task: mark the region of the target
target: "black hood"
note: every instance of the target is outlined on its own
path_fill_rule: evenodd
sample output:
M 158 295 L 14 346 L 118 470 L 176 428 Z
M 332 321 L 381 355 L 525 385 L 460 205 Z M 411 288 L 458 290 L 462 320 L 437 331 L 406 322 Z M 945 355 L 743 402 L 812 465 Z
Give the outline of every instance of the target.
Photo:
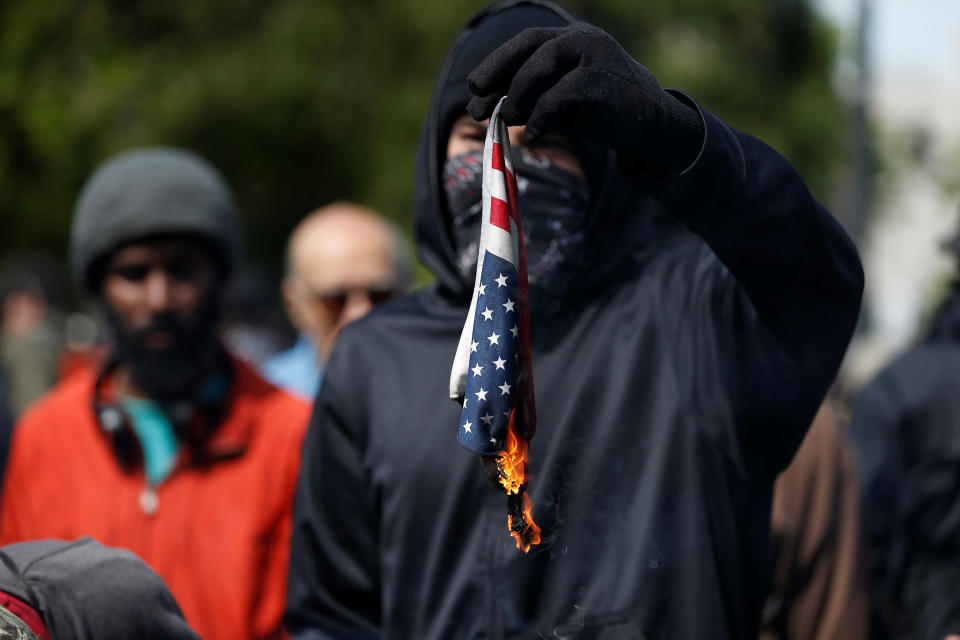
M 561 27 L 582 19 L 550 0 L 504 0 L 488 7 L 469 20 L 456 37 L 448 52 L 436 82 L 429 112 L 421 132 L 416 165 L 414 204 L 417 255 L 435 276 L 441 293 L 458 301 L 468 301 L 473 283 L 465 280 L 456 267 L 456 255 L 450 227 L 451 217 L 447 207 L 441 180 L 448 138 L 453 122 L 464 113 L 471 96 L 466 80 L 467 76 L 489 53 L 528 27 Z M 597 281 L 608 280 L 612 272 L 621 270 L 643 243 L 640 238 L 649 235 L 650 214 L 633 215 L 641 208 L 650 208 L 650 201 L 643 199 L 617 168 L 615 153 L 603 151 L 591 156 L 585 171 L 591 184 L 591 221 L 587 231 L 587 248 L 571 266 L 570 287 L 565 294 L 580 293 Z M 602 250 L 603 260 L 596 260 Z

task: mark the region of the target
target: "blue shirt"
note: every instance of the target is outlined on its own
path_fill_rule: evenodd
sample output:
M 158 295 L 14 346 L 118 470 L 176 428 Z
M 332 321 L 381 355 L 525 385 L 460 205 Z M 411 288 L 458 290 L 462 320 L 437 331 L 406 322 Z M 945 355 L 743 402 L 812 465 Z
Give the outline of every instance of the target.
M 178 449 L 178 442 L 173 426 L 158 404 L 149 399 L 124 396 L 122 402 L 125 411 L 129 417 L 131 425 L 141 445 L 145 472 L 148 483 L 155 487 L 167 477 L 175 465 Z
M 301 333 L 295 345 L 271 358 L 262 367 L 262 373 L 269 382 L 291 393 L 308 401 L 312 402 L 320 386 L 323 372 L 317 361 L 317 345 L 308 335 Z

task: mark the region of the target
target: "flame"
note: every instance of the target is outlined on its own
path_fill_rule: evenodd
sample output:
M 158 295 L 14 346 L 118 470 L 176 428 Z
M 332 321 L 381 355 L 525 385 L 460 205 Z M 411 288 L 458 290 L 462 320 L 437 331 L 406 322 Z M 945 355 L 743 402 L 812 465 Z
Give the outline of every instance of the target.
M 541 542 L 541 531 L 539 527 L 533 519 L 532 512 L 532 502 L 528 494 L 523 493 L 523 523 L 518 523 L 519 527 L 514 529 L 513 516 L 508 514 L 508 528 L 512 537 L 514 538 L 518 549 L 527 554 L 531 547 L 537 545 Z
M 518 436 L 516 432 L 515 420 L 516 408 L 511 412 L 508 422 L 508 430 L 503 449 L 497 456 L 497 463 L 500 474 L 500 483 L 508 494 L 517 495 L 526 481 L 526 475 L 528 444 L 525 439 Z
M 541 542 L 541 530 L 532 517 L 532 501 L 525 491 L 527 479 L 528 442 L 517 434 L 515 421 L 516 409 L 511 412 L 508 422 L 508 428 L 503 450 L 496 456 L 500 483 L 508 496 L 522 494 L 522 522 L 515 523 L 513 514 L 508 513 L 508 529 L 516 542 L 517 548 L 525 553 L 533 546 Z

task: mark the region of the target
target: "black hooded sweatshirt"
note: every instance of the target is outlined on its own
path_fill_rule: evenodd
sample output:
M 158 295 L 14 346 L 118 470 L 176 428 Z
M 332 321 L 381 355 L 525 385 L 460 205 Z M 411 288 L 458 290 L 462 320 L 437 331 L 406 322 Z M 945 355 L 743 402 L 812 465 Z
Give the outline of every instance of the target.
M 793 168 L 770 148 L 702 111 L 706 134 L 700 154 L 683 174 L 641 192 L 619 172 L 613 154 L 599 154 L 586 169 L 594 196 L 586 250 L 569 268 L 568 289 L 531 312 L 531 342 L 539 426 L 530 450 L 534 515 L 543 530 L 543 543 L 524 556 L 506 531 L 506 496 L 486 479 L 476 458 L 456 444 L 461 407 L 447 398 L 450 369 L 469 303 L 472 283 L 458 275 L 441 180 L 447 134 L 469 98 L 464 78 L 495 47 L 528 26 L 560 26 L 574 18 L 555 4 L 510 1 L 493 6 L 470 21 L 455 41 L 441 72 L 420 142 L 414 204 L 419 256 L 437 277 L 429 288 L 385 306 L 344 330 L 331 356 L 306 439 L 295 507 L 287 624 L 294 639 L 655 638 L 748 638 L 756 635 L 766 576 L 771 487 L 774 476 L 789 462 L 834 375 L 856 322 L 863 274 L 854 246 L 834 220 L 816 203 Z

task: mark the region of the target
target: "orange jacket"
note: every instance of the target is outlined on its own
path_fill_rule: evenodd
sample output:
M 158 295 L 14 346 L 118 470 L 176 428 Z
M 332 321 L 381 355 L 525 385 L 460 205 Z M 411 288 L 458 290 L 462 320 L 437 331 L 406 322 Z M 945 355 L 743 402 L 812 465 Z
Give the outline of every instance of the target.
M 308 405 L 262 381 L 248 366 L 235 362 L 233 380 L 219 425 L 207 444 L 207 451 L 237 452 L 204 467 L 189 466 L 183 455 L 174 471 L 156 489 L 155 505 L 143 497 L 147 484 L 142 469 L 124 473 L 92 410 L 95 373 L 83 372 L 63 382 L 26 412 L 15 427 L 0 507 L 0 544 L 40 538 L 74 539 L 88 534 L 106 545 L 124 547 L 136 553 L 163 577 L 192 627 L 206 640 L 279 637 L 285 600 L 292 502 L 299 466 L 301 442 L 308 420 Z

